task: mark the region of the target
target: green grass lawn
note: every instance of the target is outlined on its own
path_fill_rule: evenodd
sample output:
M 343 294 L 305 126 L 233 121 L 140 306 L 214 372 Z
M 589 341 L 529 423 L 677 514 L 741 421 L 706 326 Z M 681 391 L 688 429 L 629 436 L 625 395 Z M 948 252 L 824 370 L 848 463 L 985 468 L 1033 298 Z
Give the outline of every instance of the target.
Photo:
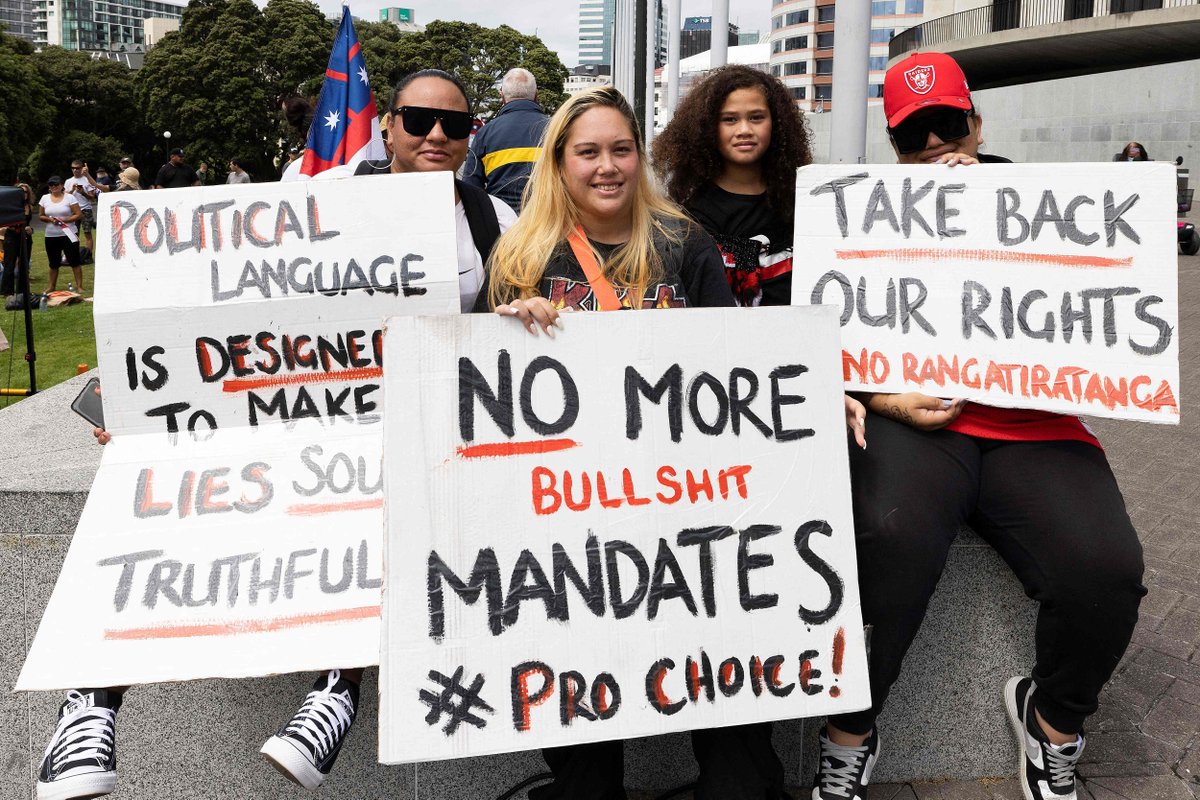
M 85 302 L 32 312 L 37 388 L 43 390 L 76 375 L 79 364 L 94 368 L 97 364 L 92 302 Z M 22 312 L 4 311 L 0 302 L 0 326 L 9 342 L 10 349 L 0 353 L 0 387 L 29 388 L 29 371 L 25 360 L 26 344 L 24 317 Z M 41 230 L 34 233 L 30 282 L 32 293 L 44 292 L 48 282 L 48 264 Z M 91 295 L 94 264 L 83 266 L 86 297 Z M 59 273 L 58 289 L 65 289 L 73 277 L 69 267 L 63 267 Z M 0 397 L 0 407 L 16 402 L 20 397 Z

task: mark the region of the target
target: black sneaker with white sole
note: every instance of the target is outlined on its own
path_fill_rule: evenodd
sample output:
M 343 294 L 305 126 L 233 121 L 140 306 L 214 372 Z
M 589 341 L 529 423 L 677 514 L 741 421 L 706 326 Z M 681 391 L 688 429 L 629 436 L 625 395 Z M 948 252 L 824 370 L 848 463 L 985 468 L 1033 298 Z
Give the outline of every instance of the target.
M 839 745 L 828 739 L 827 730 L 824 726 L 820 732 L 820 754 L 817 773 L 811 800 L 867 800 L 867 788 L 871 773 L 879 755 L 879 739 L 877 731 L 873 731 L 862 747 L 852 747 Z
M 359 694 L 359 686 L 341 677 L 340 671 L 335 669 L 318 679 L 302 705 L 290 721 L 286 724 L 263 745 L 260 752 L 286 777 L 307 789 L 315 789 L 328 777 L 348 731 L 356 716 Z
M 1019 761 L 1018 776 L 1026 800 L 1077 800 L 1075 777 L 1076 767 L 1086 742 L 1081 732 L 1076 742 L 1058 746 L 1052 745 L 1036 720 L 1032 699 L 1036 688 L 1031 678 L 1017 676 L 1009 680 L 1005 687 L 1004 696 L 1008 716 L 1019 746 Z
M 57 727 L 47 747 L 40 767 L 36 789 L 38 800 L 82 800 L 110 794 L 116 787 L 115 717 L 121 703 L 121 695 L 101 689 L 87 691 L 68 691 L 66 700 L 60 708 Z

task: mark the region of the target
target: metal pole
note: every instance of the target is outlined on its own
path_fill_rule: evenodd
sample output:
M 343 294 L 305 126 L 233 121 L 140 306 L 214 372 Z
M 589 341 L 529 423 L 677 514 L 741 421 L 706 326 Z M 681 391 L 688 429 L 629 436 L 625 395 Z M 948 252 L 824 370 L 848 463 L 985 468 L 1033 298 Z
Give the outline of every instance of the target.
M 654 137 L 655 105 L 654 97 L 655 85 L 655 71 L 658 54 L 658 21 L 659 17 L 658 10 L 661 4 L 661 0 L 646 0 L 646 48 L 644 134 L 645 143 L 648 149 Z
M 673 116 L 679 97 L 680 58 L 681 42 L 681 0 L 666 0 L 667 4 L 666 24 L 668 28 L 668 55 L 666 89 L 666 101 L 664 119 L 668 123 Z
M 832 104 L 830 163 L 861 163 L 865 160 L 868 76 L 871 16 L 871 0 L 837 0 L 835 13 L 836 35 L 832 81 L 836 91 Z
M 635 85 L 640 81 L 640 76 L 635 76 L 636 46 L 635 48 L 636 28 L 635 0 L 614 0 L 614 25 L 612 35 L 612 71 L 613 85 L 633 104 L 635 97 Z
M 728 55 L 729 0 L 714 0 L 712 8 L 710 51 L 711 56 L 710 68 L 714 69 L 727 64 Z

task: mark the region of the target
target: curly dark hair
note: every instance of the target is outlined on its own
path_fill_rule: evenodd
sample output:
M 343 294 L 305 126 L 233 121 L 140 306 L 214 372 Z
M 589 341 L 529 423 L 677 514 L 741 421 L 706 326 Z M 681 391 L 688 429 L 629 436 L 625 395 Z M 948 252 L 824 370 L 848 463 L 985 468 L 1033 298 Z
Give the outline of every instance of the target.
M 742 65 L 727 65 L 711 71 L 691 88 L 665 130 L 652 143 L 654 170 L 666 183 L 668 193 L 675 202 L 685 206 L 701 187 L 714 182 L 723 169 L 723 159 L 716 144 L 719 115 L 728 95 L 737 89 L 758 88 L 764 93 L 771 116 L 771 142 L 762 159 L 762 173 L 767 185 L 767 201 L 775 211 L 790 222 L 794 214 L 795 170 L 812 162 L 809 131 L 789 92 L 779 80 L 759 70 Z

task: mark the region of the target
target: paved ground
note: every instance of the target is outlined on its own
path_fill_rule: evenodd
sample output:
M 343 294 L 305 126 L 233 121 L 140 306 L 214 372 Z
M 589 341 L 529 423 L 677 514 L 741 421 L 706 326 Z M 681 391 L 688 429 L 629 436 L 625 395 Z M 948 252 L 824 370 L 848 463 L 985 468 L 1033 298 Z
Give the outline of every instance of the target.
M 1087 746 L 1081 762 L 1079 800 L 1200 800 L 1200 404 L 1200 256 L 1179 256 L 1181 401 L 1187 409 L 1179 427 L 1089 420 L 1106 449 L 1144 547 L 1148 590 L 1131 646 L 1103 694 L 1099 713 L 1089 721 Z M 1024 800 L 1015 780 L 873 786 L 868 800 Z M 1187 218 L 1200 228 L 1200 206 Z M 798 787 L 791 792 L 797 800 L 809 795 Z

